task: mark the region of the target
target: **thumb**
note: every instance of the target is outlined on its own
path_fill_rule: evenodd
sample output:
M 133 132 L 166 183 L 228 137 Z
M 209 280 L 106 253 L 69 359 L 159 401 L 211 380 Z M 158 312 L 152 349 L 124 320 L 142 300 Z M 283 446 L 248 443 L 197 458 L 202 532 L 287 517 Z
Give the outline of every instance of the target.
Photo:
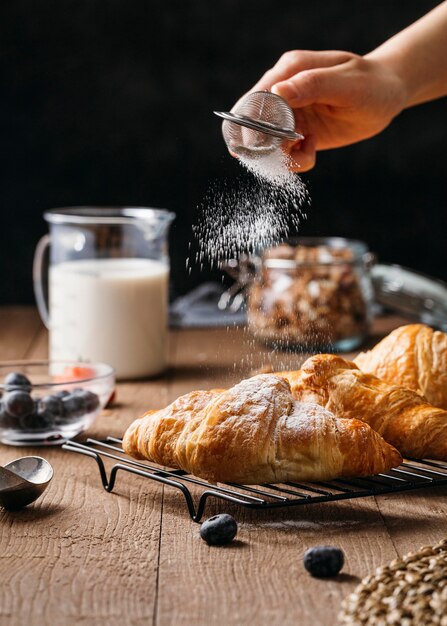
M 307 135 L 305 139 L 294 146 L 291 151 L 289 157 L 289 170 L 301 173 L 305 172 L 313 168 L 316 162 L 316 141 L 314 135 Z
M 320 68 L 322 69 L 304 71 L 297 74 L 291 78 L 285 81 L 279 82 L 272 86 L 271 91 L 285 99 L 292 108 L 300 108 L 311 105 L 315 103 L 338 104 L 340 98 L 343 94 L 342 82 L 340 79 L 340 71 L 336 68 Z

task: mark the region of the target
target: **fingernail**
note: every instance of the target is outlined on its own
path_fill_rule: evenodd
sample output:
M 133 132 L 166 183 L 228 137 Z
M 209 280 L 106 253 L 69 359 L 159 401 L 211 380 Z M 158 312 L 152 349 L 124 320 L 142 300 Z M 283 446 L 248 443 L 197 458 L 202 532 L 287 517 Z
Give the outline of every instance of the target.
M 293 82 L 289 80 L 290 81 L 285 81 L 278 83 L 272 87 L 272 92 L 286 99 L 296 97 L 296 90 L 295 86 Z

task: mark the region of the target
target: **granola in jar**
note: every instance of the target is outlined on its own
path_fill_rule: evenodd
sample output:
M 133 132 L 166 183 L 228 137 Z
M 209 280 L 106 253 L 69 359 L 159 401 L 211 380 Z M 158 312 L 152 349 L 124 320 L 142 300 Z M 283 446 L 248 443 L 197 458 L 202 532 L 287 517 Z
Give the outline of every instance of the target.
M 371 320 L 372 289 L 366 259 L 370 257 L 364 244 L 339 238 L 317 239 L 300 238 L 295 245 L 284 244 L 265 250 L 255 263 L 256 269 L 255 279 L 248 290 L 247 312 L 249 327 L 255 336 L 267 343 L 285 347 L 301 346 L 306 349 L 330 348 L 349 351 L 360 344 L 368 333 Z

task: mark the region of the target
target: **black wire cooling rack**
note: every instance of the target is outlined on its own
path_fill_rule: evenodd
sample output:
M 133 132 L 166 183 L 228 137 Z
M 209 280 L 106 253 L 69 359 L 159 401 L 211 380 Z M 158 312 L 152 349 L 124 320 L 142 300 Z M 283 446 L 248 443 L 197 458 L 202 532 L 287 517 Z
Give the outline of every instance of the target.
M 400 466 L 388 472 L 365 478 L 339 479 L 328 482 L 311 483 L 289 482 L 282 484 L 266 484 L 257 486 L 228 483 L 215 485 L 195 477 L 182 470 L 167 470 L 154 464 L 138 461 L 127 456 L 121 447 L 122 439 L 108 437 L 104 440 L 88 439 L 84 442 L 68 441 L 62 447 L 69 451 L 78 453 L 95 459 L 98 466 L 103 486 L 109 492 L 113 491 L 118 471 L 125 471 L 177 489 L 183 494 L 190 516 L 194 521 L 199 522 L 202 517 L 208 500 L 213 499 L 227 501 L 252 509 L 274 509 L 356 498 L 424 488 L 447 484 L 447 465 L 439 462 L 424 460 L 407 460 Z M 117 461 L 107 474 L 104 459 Z M 198 493 L 194 498 L 190 486 L 198 487 Z

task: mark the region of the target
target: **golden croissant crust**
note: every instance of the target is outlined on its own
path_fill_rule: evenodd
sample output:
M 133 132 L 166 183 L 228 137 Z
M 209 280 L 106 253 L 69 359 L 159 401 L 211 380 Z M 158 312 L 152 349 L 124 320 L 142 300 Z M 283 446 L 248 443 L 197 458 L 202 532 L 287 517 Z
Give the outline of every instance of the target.
M 400 464 L 401 455 L 366 424 L 358 420 L 341 420 L 320 406 L 297 402 L 292 398 L 289 382 L 275 375 L 259 375 L 243 381 L 226 391 L 195 391 L 181 397 L 164 409 L 148 413 L 133 423 L 126 432 L 123 441 L 124 451 L 137 458 L 144 458 L 167 466 L 179 468 L 214 482 L 232 482 L 250 484 L 273 482 L 329 480 L 339 477 L 370 475 L 387 470 Z
M 335 355 L 326 354 L 313 356 L 305 362 L 299 372 L 283 372 L 278 375 L 289 380 L 294 398 L 298 400 L 320 404 L 340 418 L 359 418 L 366 422 L 389 443 L 398 449 L 403 456 L 447 460 L 447 411 L 432 406 L 422 397 L 409 389 L 400 386 L 390 385 L 371 374 L 367 374 L 359 370 L 355 364 Z
M 447 334 L 433 329 L 423 324 L 412 324 L 397 328 L 375 346 L 372 350 L 359 354 L 354 361 L 362 371 L 373 374 L 390 384 L 402 385 L 424 396 L 430 404 L 447 410 Z

